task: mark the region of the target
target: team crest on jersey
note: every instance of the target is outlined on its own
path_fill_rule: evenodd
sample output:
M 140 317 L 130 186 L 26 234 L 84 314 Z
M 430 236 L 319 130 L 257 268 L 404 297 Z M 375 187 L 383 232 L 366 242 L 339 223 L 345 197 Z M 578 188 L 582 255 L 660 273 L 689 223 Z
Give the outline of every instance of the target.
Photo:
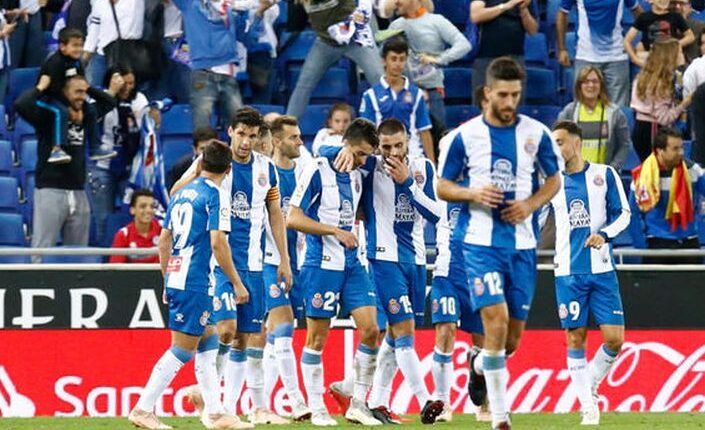
M 525 141 L 524 145 L 524 149 L 526 153 L 533 156 L 537 153 L 538 147 L 533 138 L 529 137 Z
M 257 179 L 257 182 L 259 186 L 263 187 L 267 185 L 267 179 L 265 174 L 261 172 Z
M 229 218 L 230 216 L 230 210 L 226 207 L 224 207 L 220 209 L 220 216 L 224 218 Z
M 413 177 L 416 183 L 420 186 L 425 182 L 425 178 L 422 173 L 421 171 L 415 171 L 413 175 Z
M 476 277 L 474 281 L 474 291 L 476 295 L 477 296 L 481 296 L 484 292 L 485 288 L 484 284 L 481 279 L 482 278 Z
M 401 309 L 399 302 L 395 299 L 393 299 L 393 298 L 389 300 L 388 309 L 391 314 L 398 314 Z
M 584 202 L 579 199 L 575 199 L 570 202 L 569 209 L 569 221 L 571 230 L 577 228 L 590 227 L 590 215 L 585 206 Z
M 231 210 L 233 216 L 242 219 L 250 219 L 251 208 L 248 202 L 247 195 L 241 191 L 237 191 L 233 197 L 232 208 L 232 212 Z
M 184 321 L 184 315 L 181 313 L 177 313 L 175 316 L 175 322 L 183 323 Z
M 275 299 L 281 296 L 281 290 L 277 285 L 273 284 L 271 284 L 269 288 L 269 296 Z
M 200 317 L 199 320 L 200 325 L 205 327 L 207 324 L 210 314 L 208 311 L 204 311 Z
M 568 317 L 568 310 L 565 304 L 563 303 L 562 302 L 559 306 L 558 312 L 559 316 L 560 319 L 564 319 Z
M 600 175 L 596 175 L 593 181 L 594 185 L 596 186 L 600 186 L 604 185 L 604 178 Z
M 413 97 L 410 91 L 406 91 L 405 95 L 404 96 L 404 102 L 407 103 L 412 103 L 413 101 Z
M 513 172 L 513 167 L 511 162 L 506 159 L 498 159 L 493 164 L 491 174 L 491 183 L 503 192 L 514 192 L 516 189 L 516 178 Z
M 353 210 L 353 204 L 348 200 L 343 200 L 341 204 L 340 211 L 339 227 L 351 227 L 354 223 L 355 214 Z
M 432 313 L 437 313 L 439 309 L 439 304 L 437 299 L 434 299 L 432 302 Z
M 316 293 L 313 297 L 311 303 L 314 308 L 320 309 L 323 305 L 323 299 L 320 293 Z
M 448 220 L 450 230 L 454 230 L 457 224 L 459 218 L 460 212 L 460 208 L 456 207 L 451 210 L 449 214 L 449 218 Z
M 415 218 L 415 211 L 411 203 L 409 196 L 405 194 L 398 194 L 397 201 L 395 207 L 395 222 L 413 222 Z
M 216 296 L 213 297 L 213 301 L 212 303 L 214 312 L 218 312 L 222 307 L 222 303 L 220 299 Z

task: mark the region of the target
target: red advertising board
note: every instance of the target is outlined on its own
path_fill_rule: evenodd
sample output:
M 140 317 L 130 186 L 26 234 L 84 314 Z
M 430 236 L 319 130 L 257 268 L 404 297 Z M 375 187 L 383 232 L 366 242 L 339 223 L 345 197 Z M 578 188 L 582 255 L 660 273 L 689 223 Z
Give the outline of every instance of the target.
M 169 333 L 164 330 L 5 330 L 0 333 L 0 416 L 72 416 L 81 415 L 104 416 L 125 416 L 136 401 L 153 365 L 169 345 Z M 603 409 L 622 411 L 705 411 L 705 331 L 636 331 L 628 332 L 623 351 L 601 388 Z M 510 374 L 509 399 L 513 412 L 564 412 L 577 409 L 576 397 L 570 388 L 565 363 L 565 335 L 559 331 L 528 331 L 519 350 L 508 362 Z M 341 379 L 350 368 L 357 339 L 351 331 L 333 329 L 324 356 L 326 383 Z M 190 363 L 183 369 L 159 402 L 158 413 L 165 416 L 192 414 L 192 409 L 185 400 L 184 387 L 194 383 L 193 367 Z M 465 336 L 457 340 L 454 358 L 455 370 L 452 397 L 453 406 L 457 412 L 474 410 L 466 391 L 467 376 L 466 355 L 469 343 Z M 432 330 L 417 331 L 416 344 L 429 389 L 433 388 L 431 370 L 434 336 Z M 398 412 L 415 412 L 419 408 L 401 375 L 396 375 L 391 407 Z M 281 414 L 288 409 L 283 389 L 279 383 L 273 393 L 273 408 Z M 600 344 L 598 332 L 590 333 L 590 356 Z M 304 332 L 297 330 L 295 341 L 296 351 L 301 351 Z M 242 402 L 246 411 L 249 407 L 249 396 L 244 392 Z M 326 398 L 331 412 L 337 410 L 332 399 Z

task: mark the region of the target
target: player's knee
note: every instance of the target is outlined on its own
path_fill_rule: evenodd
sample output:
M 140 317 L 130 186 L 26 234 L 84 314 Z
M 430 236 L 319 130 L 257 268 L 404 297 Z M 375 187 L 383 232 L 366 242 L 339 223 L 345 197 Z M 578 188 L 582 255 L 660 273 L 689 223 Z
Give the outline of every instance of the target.
M 620 333 L 609 338 L 605 339 L 604 344 L 605 342 L 606 347 L 612 351 L 617 352 L 617 353 L 621 350 L 623 343 L 623 337 Z
M 455 338 L 457 329 L 455 324 L 451 323 L 441 323 L 436 325 L 436 345 L 444 351 L 447 351 L 451 349 Z
M 219 341 L 224 344 L 230 344 L 234 339 L 236 330 L 236 326 L 234 321 L 220 321 L 217 326 L 217 330 L 219 337 Z
M 360 334 L 361 342 L 369 346 L 377 346 L 377 340 L 379 336 L 379 330 L 375 323 L 371 325 L 359 328 L 358 330 Z
M 238 334 L 234 336 L 232 340 L 232 348 L 238 350 L 244 350 L 247 348 L 248 344 L 247 340 L 246 335 L 240 333 L 236 333 Z

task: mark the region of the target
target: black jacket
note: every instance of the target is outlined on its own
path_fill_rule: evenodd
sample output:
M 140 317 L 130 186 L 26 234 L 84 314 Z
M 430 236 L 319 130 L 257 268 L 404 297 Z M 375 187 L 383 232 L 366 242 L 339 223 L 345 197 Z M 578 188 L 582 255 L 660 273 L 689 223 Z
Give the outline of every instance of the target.
M 92 147 L 99 146 L 97 124 L 102 117 L 116 107 L 116 100 L 105 92 L 94 88 L 89 88 L 88 93 L 94 102 L 83 104 L 83 124 L 70 123 L 67 116 L 68 108 L 65 101 L 47 98 L 35 88 L 31 88 L 22 94 L 15 102 L 14 107 L 22 117 L 35 128 L 38 140 L 36 174 L 36 188 L 52 188 L 76 190 L 84 189 L 86 178 L 86 142 Z M 72 158 L 71 162 L 66 164 L 48 164 L 47 160 L 55 143 L 59 144 Z

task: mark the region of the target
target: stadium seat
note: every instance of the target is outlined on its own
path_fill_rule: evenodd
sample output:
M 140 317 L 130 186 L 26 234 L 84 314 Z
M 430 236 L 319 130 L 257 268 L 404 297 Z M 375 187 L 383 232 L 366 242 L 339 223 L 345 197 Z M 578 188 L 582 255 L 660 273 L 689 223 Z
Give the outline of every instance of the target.
M 349 77 L 348 70 L 340 67 L 332 67 L 326 72 L 316 88 L 311 95 L 311 99 L 326 99 L 326 101 L 337 101 L 346 100 L 352 93 L 349 83 Z M 292 92 L 298 80 L 300 73 L 300 69 L 287 70 L 287 79 L 289 92 Z
M 308 136 L 313 137 L 324 125 L 331 106 L 329 105 L 308 105 L 304 114 L 300 120 L 300 126 L 303 136 Z
M 463 29 L 467 23 L 469 18 L 469 0 L 444 0 L 435 2 L 436 6 L 435 13 L 442 15 L 459 28 Z
M 562 87 L 563 93 L 562 98 L 564 103 L 566 104 L 573 100 L 574 84 L 575 74 L 574 67 L 571 67 L 563 69 L 562 74 Z
M 17 213 L 19 209 L 19 188 L 17 179 L 13 177 L 0 177 L 0 212 L 10 212 Z
M 5 138 L 9 139 L 10 137 L 7 127 L 7 122 L 5 112 L 5 106 L 2 104 L 0 104 L 0 138 Z
M 308 53 L 316 39 L 316 35 L 314 31 L 302 31 L 304 32 L 297 33 L 283 32 L 280 38 L 279 46 L 283 49 L 278 56 L 278 61 L 285 66 L 287 63 L 296 62 L 300 63 L 304 62 Z
M 575 59 L 577 48 L 577 32 L 567 32 L 565 36 L 565 44 L 571 60 Z
M 633 110 L 628 106 L 621 106 L 621 110 L 624 114 L 626 117 L 630 131 L 633 131 L 635 124 L 635 115 Z
M 15 151 L 19 151 L 22 143 L 26 140 L 32 139 L 36 139 L 36 133 L 34 127 L 18 116 L 15 122 L 14 127 L 12 134 L 13 148 Z
M 31 263 L 30 256 L 26 255 L 25 256 L 11 255 L 6 256 L 0 256 L 0 264 L 27 264 Z M 11 247 L 7 246 L 3 246 L 2 249 L 26 249 L 22 246 L 17 246 Z
M 284 106 L 276 105 L 252 105 L 252 107 L 256 109 L 263 115 L 273 112 L 281 114 L 285 114 L 285 108 Z
M 557 98 L 557 87 L 555 74 L 551 70 L 528 67 L 526 68 L 527 76 L 527 87 L 525 96 L 527 104 L 547 104 L 554 103 Z
M 19 68 L 10 70 L 8 82 L 8 91 L 4 105 L 11 108 L 12 104 L 23 92 L 36 84 L 38 80 L 40 68 L 36 67 L 37 68 Z
M 191 106 L 187 104 L 176 104 L 168 111 L 163 114 L 161 126 L 159 131 L 161 136 L 170 135 L 186 135 L 191 136 L 193 129 L 193 118 L 191 108 Z
M 190 138 L 184 138 L 176 137 L 174 138 L 162 141 L 162 149 L 165 173 L 169 171 L 179 159 L 185 155 L 193 153 L 193 140 Z
M 113 239 L 117 231 L 132 221 L 132 217 L 128 214 L 124 213 L 114 213 L 108 215 L 106 219 L 104 238 L 104 242 L 102 245 L 109 248 L 112 244 Z
M 550 105 L 524 105 L 519 107 L 519 113 L 529 116 L 541 122 L 548 127 L 551 128 L 561 110 L 562 107 Z
M 525 55 L 524 59 L 527 64 L 537 64 L 541 66 L 547 66 L 549 62 L 549 55 L 546 35 L 542 33 L 537 33 L 533 35 L 527 35 L 525 38 L 524 47 Z
M 445 100 L 447 104 L 468 104 L 472 102 L 472 71 L 468 68 L 447 68 L 443 70 L 445 91 L 446 95 Z
M 4 213 L 0 213 L 0 246 L 25 246 L 26 242 L 24 226 L 22 216 L 18 214 Z
M 449 127 L 456 127 L 466 121 L 480 114 L 480 110 L 474 105 L 452 105 L 450 106 L 446 106 L 446 125 Z
M 12 172 L 13 160 L 11 142 L 4 140 L 0 140 L 0 175 L 8 175 Z
M 22 142 L 21 149 L 21 166 L 22 170 L 25 174 L 34 172 L 36 168 L 37 160 L 37 146 L 38 144 L 36 140 L 27 140 Z

